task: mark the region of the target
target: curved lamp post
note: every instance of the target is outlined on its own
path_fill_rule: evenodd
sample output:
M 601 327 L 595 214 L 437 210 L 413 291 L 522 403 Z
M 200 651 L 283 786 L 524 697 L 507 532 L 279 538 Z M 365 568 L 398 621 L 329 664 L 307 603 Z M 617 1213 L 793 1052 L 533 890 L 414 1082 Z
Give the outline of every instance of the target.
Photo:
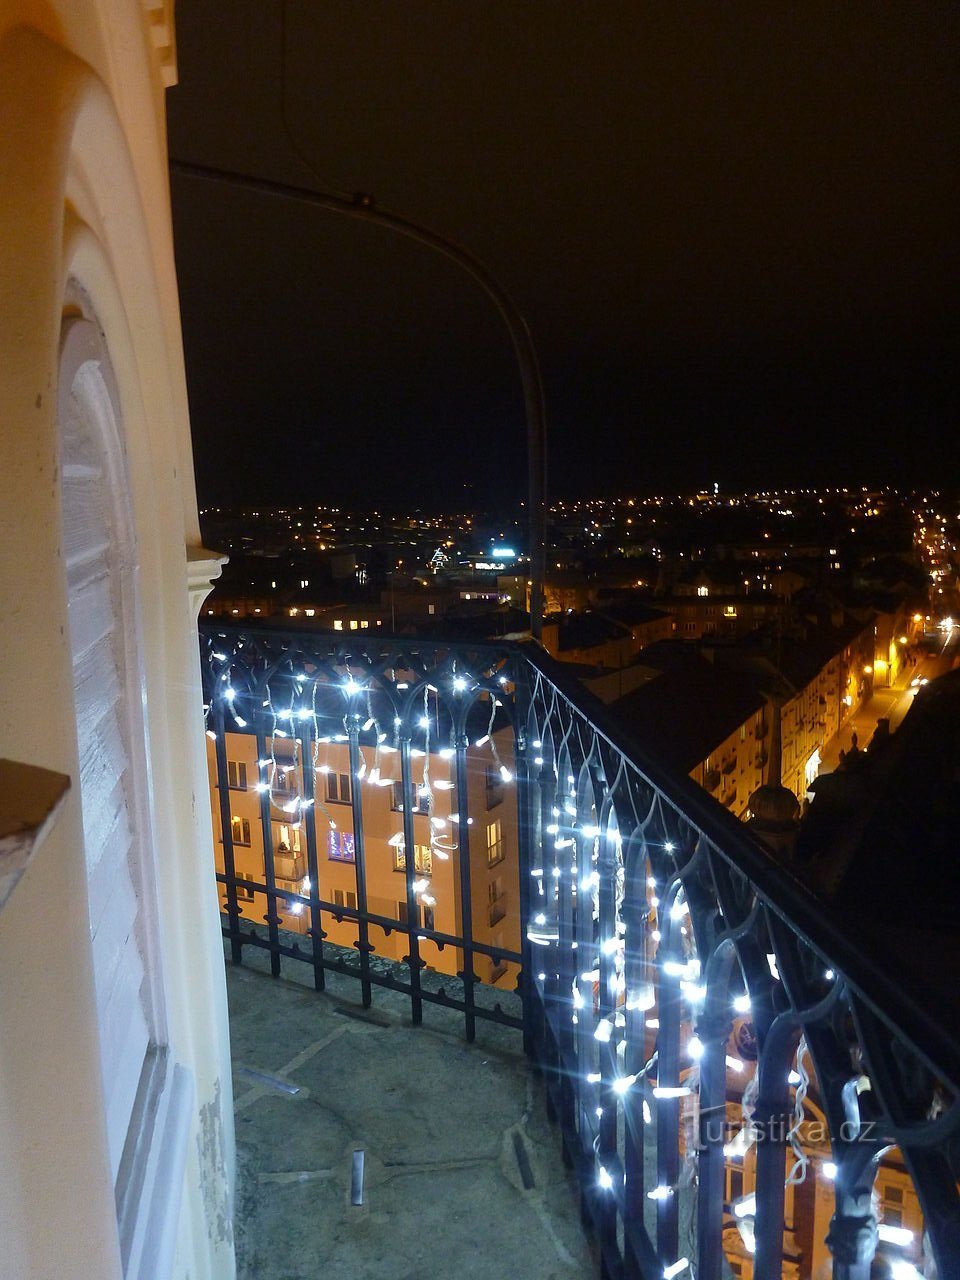
M 377 225 L 423 244 L 459 265 L 477 282 L 496 307 L 508 330 L 521 376 L 527 430 L 531 632 L 540 641 L 542 628 L 546 517 L 545 496 L 546 481 L 545 404 L 539 367 L 529 330 L 520 310 L 485 266 L 474 255 L 452 241 L 408 219 L 378 208 L 373 197 L 364 193 L 349 198 L 209 166 L 171 159 L 170 171 L 186 176 L 241 187 L 269 196 L 308 205 Z

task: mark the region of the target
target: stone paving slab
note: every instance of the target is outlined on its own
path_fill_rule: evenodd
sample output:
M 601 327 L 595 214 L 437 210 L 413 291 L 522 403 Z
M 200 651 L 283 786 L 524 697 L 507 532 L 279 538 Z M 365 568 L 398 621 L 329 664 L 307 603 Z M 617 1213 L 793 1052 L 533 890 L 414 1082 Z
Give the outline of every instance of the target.
M 246 963 L 227 966 L 233 1058 L 239 1177 L 236 1223 L 240 1280 L 417 1280 L 429 1277 L 475 1277 L 479 1280 L 592 1280 L 598 1265 L 581 1229 L 575 1189 L 561 1162 L 558 1135 L 546 1119 L 541 1089 L 522 1054 L 519 1032 L 480 1023 L 476 1045 L 464 1043 L 462 1015 L 428 1005 L 423 1028 L 409 1026 L 409 1000 L 399 993 L 374 989 L 374 1009 L 361 1010 L 358 984 L 333 973 L 323 994 L 301 985 L 309 970 L 293 982 L 264 974 L 265 955 Z M 364 1150 L 364 1203 L 356 1207 L 349 1201 L 354 1150 Z

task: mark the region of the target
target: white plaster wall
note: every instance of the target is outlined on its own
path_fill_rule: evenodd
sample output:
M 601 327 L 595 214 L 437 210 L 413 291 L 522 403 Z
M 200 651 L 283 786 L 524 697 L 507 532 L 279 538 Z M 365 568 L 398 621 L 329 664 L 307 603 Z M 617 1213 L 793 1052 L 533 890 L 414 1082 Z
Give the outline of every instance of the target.
M 172 1055 L 193 1073 L 196 1095 L 174 1273 L 196 1279 L 233 1275 L 229 1203 L 234 1169 L 226 1007 L 209 822 L 194 614 L 212 568 L 199 548 L 167 189 L 160 74 L 138 0 L 65 0 L 57 7 L 14 2 L 0 7 L 0 365 L 0 653 L 0 754 L 78 776 L 60 527 L 55 407 L 57 351 L 67 281 L 78 280 L 105 330 L 123 409 L 132 505 L 140 558 L 144 687 L 167 1019 Z M 5 1166 L 0 1185 L 0 1233 L 5 1277 L 109 1277 L 119 1275 L 115 1215 L 104 1135 L 78 792 L 76 787 L 60 821 L 0 916 L 0 1143 Z

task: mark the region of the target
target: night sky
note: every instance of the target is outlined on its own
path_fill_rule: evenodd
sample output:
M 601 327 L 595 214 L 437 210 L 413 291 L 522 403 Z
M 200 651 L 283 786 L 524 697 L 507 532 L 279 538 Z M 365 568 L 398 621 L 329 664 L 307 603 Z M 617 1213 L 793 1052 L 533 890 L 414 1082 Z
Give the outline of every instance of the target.
M 540 355 L 548 405 L 550 493 L 568 496 L 707 486 L 944 482 L 956 468 L 960 289 L 958 176 L 960 7 L 946 4 L 629 3 L 610 0 L 286 0 L 286 42 L 281 2 L 178 0 L 179 86 L 167 95 L 172 156 L 326 190 L 375 192 L 379 203 L 461 242 L 484 260 L 525 313 Z M 379 228 L 177 175 L 171 187 L 200 503 L 309 501 L 465 507 L 523 495 L 525 487 L 525 431 L 517 370 L 502 322 L 476 285 L 452 264 Z

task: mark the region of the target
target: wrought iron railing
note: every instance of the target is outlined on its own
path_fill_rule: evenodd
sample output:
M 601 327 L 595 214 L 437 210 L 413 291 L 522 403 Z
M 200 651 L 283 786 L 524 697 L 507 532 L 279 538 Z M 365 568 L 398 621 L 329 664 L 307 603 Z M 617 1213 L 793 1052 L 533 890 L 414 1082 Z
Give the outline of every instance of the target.
M 429 1001 L 462 1011 L 469 1040 L 480 1017 L 516 1027 L 545 1079 L 549 1106 L 580 1187 L 583 1220 L 596 1234 L 605 1277 L 815 1277 L 830 1271 L 842 1280 L 960 1275 L 960 1206 L 957 1195 L 960 1053 L 938 1015 L 851 919 L 838 920 L 703 790 L 648 760 L 598 702 L 533 645 L 461 644 L 209 625 L 202 627 L 202 652 L 225 934 L 237 963 L 248 946 L 267 949 L 275 975 L 285 960 L 310 965 L 317 988 L 331 969 L 357 977 L 365 1006 L 378 984 L 406 992 L 415 1024 Z M 215 784 L 241 749 L 255 783 L 261 840 L 259 876 L 238 868 L 236 792 Z M 297 890 L 277 887 L 274 846 L 278 822 L 305 852 L 308 875 Z M 375 889 L 401 869 L 404 897 L 388 915 Z M 485 957 L 489 978 L 520 993 L 515 1012 L 475 972 Z M 490 769 L 504 782 L 504 802 L 488 808 Z M 287 773 L 276 789 L 278 751 Z M 401 812 L 389 808 L 397 783 Z M 347 928 L 347 950 L 333 935 Z

